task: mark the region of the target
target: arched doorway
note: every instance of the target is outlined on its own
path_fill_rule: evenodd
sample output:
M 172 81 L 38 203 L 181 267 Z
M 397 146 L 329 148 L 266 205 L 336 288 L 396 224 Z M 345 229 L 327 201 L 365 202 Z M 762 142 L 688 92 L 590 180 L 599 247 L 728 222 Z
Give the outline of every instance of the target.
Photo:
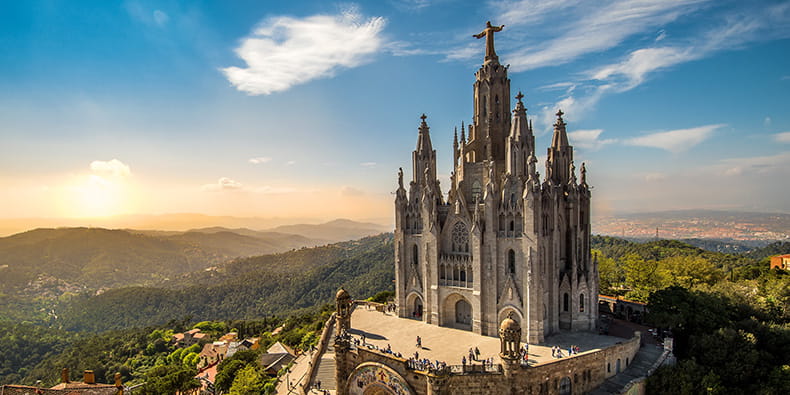
M 471 322 L 472 310 L 471 305 L 464 299 L 460 299 L 455 304 L 455 323 L 459 325 L 466 326 L 466 325 L 471 326 Z
M 407 318 L 411 318 L 415 319 L 422 320 L 423 314 L 423 299 L 419 294 L 415 293 L 411 293 L 407 298 L 406 306 L 408 307 Z
M 453 293 L 446 298 L 442 304 L 440 321 L 443 326 L 466 330 L 472 330 L 472 319 L 473 313 L 471 304 L 465 297 L 458 293 Z

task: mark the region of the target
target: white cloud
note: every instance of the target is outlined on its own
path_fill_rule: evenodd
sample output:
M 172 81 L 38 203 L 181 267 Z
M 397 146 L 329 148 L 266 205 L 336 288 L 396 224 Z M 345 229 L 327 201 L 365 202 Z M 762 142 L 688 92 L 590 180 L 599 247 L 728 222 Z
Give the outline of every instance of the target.
M 649 173 L 644 176 L 645 181 L 650 182 L 654 182 L 663 181 L 667 179 L 667 177 L 664 173 L 656 172 L 654 173 Z
M 371 168 L 375 167 L 378 164 L 375 162 L 364 162 L 359 164 L 363 167 Z
M 269 94 L 286 90 L 295 85 L 302 84 L 314 79 L 333 76 L 339 69 L 357 67 L 371 60 L 372 56 L 383 48 L 384 42 L 381 33 L 386 23 L 383 17 L 364 18 L 355 8 L 337 15 L 316 15 L 300 19 L 286 16 L 275 17 L 265 20 L 254 30 L 250 36 L 243 39 L 241 45 L 234 51 L 247 64 L 247 68 L 233 67 L 224 68 L 223 72 L 231 83 L 239 90 L 252 95 Z
M 703 27 L 695 34 L 669 38 L 665 31 L 659 32 L 660 40 L 654 40 L 650 46 L 629 51 L 621 60 L 580 73 L 576 80 L 553 84 L 557 86 L 567 85 L 575 87 L 558 98 L 556 104 L 544 107 L 542 116 L 537 119 L 538 127 L 550 128 L 556 108 L 563 108 L 569 119 L 582 117 L 585 112 L 595 107 L 600 100 L 610 94 L 628 91 L 647 81 L 652 74 L 683 63 L 708 57 L 718 52 L 739 48 L 748 43 L 790 37 L 790 3 L 772 5 L 744 6 L 719 16 L 720 24 L 707 30 Z M 527 43 L 505 56 L 512 65 L 511 71 L 520 71 L 570 62 L 586 54 L 605 51 L 617 47 L 625 38 L 649 31 L 707 6 L 707 0 L 663 2 L 654 2 L 643 0 L 612 0 L 599 2 L 543 1 L 522 0 L 506 3 L 502 16 L 506 23 L 510 17 L 512 33 L 517 34 L 524 24 L 532 20 L 539 25 L 530 26 L 528 31 L 544 26 L 550 39 L 542 39 L 541 44 L 530 46 L 529 40 L 516 38 Z M 558 28 L 548 24 L 560 14 L 564 20 Z M 522 20 L 520 12 L 531 15 Z M 520 7 L 518 11 L 511 11 L 512 6 Z
M 90 165 L 91 170 L 101 176 L 124 177 L 131 175 L 130 167 L 117 159 L 113 159 L 108 161 L 94 160 Z
M 654 41 L 657 42 L 659 42 L 665 39 L 666 37 L 666 31 L 663 29 L 661 29 L 656 37 Z
M 153 18 L 155 23 L 160 26 L 160 27 L 166 25 L 169 20 L 169 15 L 162 11 L 157 9 L 153 13 Z
M 273 159 L 270 157 L 255 157 L 249 159 L 248 162 L 252 164 L 262 164 L 270 162 Z
M 790 131 L 785 132 L 779 133 L 774 135 L 774 137 L 777 142 L 784 143 L 790 143 Z
M 286 167 L 287 166 L 291 166 L 296 164 L 296 161 L 292 160 L 285 162 Z
M 365 195 L 364 191 L 361 190 L 353 187 L 347 186 L 343 186 L 345 187 L 342 187 L 340 192 L 341 196 L 352 197 Z
M 226 177 L 222 177 L 215 183 L 202 185 L 202 189 L 208 191 L 234 190 L 242 189 L 243 185 L 237 181 Z
M 616 139 L 601 139 L 600 136 L 603 131 L 602 129 L 594 129 L 590 130 L 578 130 L 567 133 L 571 144 L 575 147 L 591 150 L 597 150 L 608 144 L 616 142 Z
M 718 165 L 713 166 L 715 172 L 723 174 L 726 176 L 738 176 L 751 173 L 762 174 L 778 170 L 786 173 L 790 168 L 790 152 L 784 152 L 779 154 L 767 156 L 740 158 L 730 158 L 722 160 Z
M 684 151 L 700 143 L 712 135 L 715 130 L 725 126 L 724 124 L 718 124 L 714 125 L 707 125 L 693 128 L 654 133 L 629 139 L 624 142 L 629 145 L 641 146 L 659 148 L 675 153 Z
M 646 32 L 671 22 L 683 15 L 700 9 L 708 0 L 647 1 L 643 0 L 615 0 L 590 2 L 563 0 L 557 1 L 535 0 L 519 0 L 501 4 L 502 13 L 498 16 L 506 25 L 510 24 L 517 30 L 522 26 L 538 23 L 556 38 L 541 41 L 535 45 L 518 48 L 507 56 L 514 72 L 566 63 L 586 54 L 610 49 L 622 43 L 625 39 L 638 33 Z
M 765 127 L 770 127 L 772 124 L 772 120 L 770 116 L 766 116 L 763 121 L 764 128 Z
M 266 186 L 256 187 L 251 189 L 252 192 L 259 194 L 265 194 L 269 195 L 276 194 L 284 194 L 298 191 L 296 189 L 288 187 L 275 187 L 267 185 Z

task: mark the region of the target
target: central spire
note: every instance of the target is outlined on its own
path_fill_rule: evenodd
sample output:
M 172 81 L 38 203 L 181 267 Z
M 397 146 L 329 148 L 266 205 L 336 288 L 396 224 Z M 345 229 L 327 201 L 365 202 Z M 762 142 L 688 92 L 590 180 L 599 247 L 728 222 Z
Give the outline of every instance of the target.
M 487 21 L 485 29 L 480 33 L 473 36 L 479 39 L 486 36 L 486 55 L 484 60 L 484 64 L 492 62 L 498 62 L 498 57 L 495 52 L 494 43 L 494 32 L 500 32 L 504 27 L 504 25 L 496 26 L 492 26 L 491 22 Z

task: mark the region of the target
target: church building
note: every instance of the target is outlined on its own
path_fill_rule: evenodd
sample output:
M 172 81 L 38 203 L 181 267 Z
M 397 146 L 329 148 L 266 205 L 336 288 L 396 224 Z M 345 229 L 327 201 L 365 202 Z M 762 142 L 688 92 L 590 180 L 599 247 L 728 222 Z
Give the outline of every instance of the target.
M 399 172 L 399 184 L 395 201 L 395 242 L 396 294 L 399 317 L 421 320 L 431 324 L 468 330 L 482 335 L 498 336 L 501 321 L 510 315 L 523 329 L 520 340 L 533 344 L 544 341 L 545 337 L 562 330 L 577 331 L 594 331 L 597 317 L 598 271 L 590 252 L 590 189 L 587 183 L 585 165 L 581 164 L 578 177 L 561 110 L 557 112 L 543 177 L 538 172 L 534 132 L 520 91 L 512 108 L 508 67 L 500 64 L 494 48 L 494 34 L 503 28 L 489 24 L 476 38 L 486 37 L 486 54 L 482 65 L 476 73 L 473 88 L 473 116 L 468 126 L 462 123 L 453 140 L 453 170 L 446 196 L 442 191 L 437 176 L 436 156 L 425 114 L 419 126 L 416 149 L 412 153 L 412 175 L 409 184 L 404 186 L 403 171 Z

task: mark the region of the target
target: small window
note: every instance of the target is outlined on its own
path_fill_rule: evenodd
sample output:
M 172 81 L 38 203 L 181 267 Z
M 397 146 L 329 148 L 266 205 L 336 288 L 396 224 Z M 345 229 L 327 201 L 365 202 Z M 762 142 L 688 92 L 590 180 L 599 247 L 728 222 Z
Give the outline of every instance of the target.
M 417 266 L 419 261 L 418 256 L 418 247 L 415 243 L 415 245 L 413 245 L 412 264 L 416 266 L 416 264 Z
M 516 272 L 515 265 L 515 253 L 512 249 L 508 251 L 508 266 L 509 272 L 511 275 L 515 275 L 515 270 Z
M 585 307 L 584 303 L 585 297 L 584 299 L 584 294 L 580 294 L 579 297 L 579 310 L 580 312 L 584 312 L 584 307 Z
M 611 373 L 611 368 L 610 363 L 607 362 L 607 373 Z
M 512 219 L 509 224 L 509 231 L 513 232 L 515 229 L 515 223 Z
M 569 311 L 569 296 L 566 292 L 563 297 L 563 311 Z

